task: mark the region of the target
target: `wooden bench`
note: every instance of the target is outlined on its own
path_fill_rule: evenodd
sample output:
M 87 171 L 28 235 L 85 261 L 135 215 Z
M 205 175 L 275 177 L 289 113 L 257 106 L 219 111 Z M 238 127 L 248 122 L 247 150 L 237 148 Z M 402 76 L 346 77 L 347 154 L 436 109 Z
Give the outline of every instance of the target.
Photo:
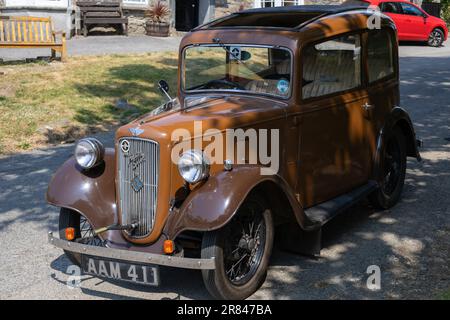
M 124 34 L 128 36 L 128 18 L 124 17 L 120 0 L 84 0 L 82 1 L 78 0 L 77 5 L 80 10 L 80 15 L 83 33 L 84 36 L 87 36 L 89 31 L 89 27 L 94 26 L 107 26 L 111 25 L 116 26 L 120 26 Z
M 0 48 L 50 48 L 52 58 L 56 58 L 56 52 L 61 53 L 61 61 L 66 61 L 67 54 L 65 34 L 64 32 L 54 32 L 53 25 L 51 18 L 30 17 L 8 16 L 0 16 Z M 57 34 L 61 34 L 61 42 L 57 42 Z

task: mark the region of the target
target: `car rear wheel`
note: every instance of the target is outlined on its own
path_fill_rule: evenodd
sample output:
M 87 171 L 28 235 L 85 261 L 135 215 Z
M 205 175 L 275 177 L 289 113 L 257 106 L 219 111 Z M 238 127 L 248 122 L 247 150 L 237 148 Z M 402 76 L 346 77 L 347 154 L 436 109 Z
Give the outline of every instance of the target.
M 205 285 L 210 294 L 217 299 L 238 300 L 247 298 L 260 288 L 265 280 L 273 243 L 274 229 L 271 211 L 262 197 L 256 196 L 250 196 L 243 204 L 233 219 L 224 227 L 218 230 L 205 233 L 203 237 L 201 256 L 207 259 L 215 257 L 216 270 L 203 270 L 202 274 Z
M 428 41 L 428 45 L 434 47 L 440 47 L 442 44 L 444 40 L 444 35 L 443 31 L 437 28 L 436 28 L 430 33 Z
M 406 171 L 406 140 L 402 131 L 397 126 L 393 131 L 386 139 L 385 146 L 380 164 L 379 172 L 381 173 L 380 188 L 368 197 L 373 206 L 382 209 L 387 209 L 395 205 L 399 201 L 403 187 Z
M 71 209 L 61 208 L 60 212 L 59 221 L 59 233 L 60 239 L 66 240 L 65 231 L 68 227 L 74 228 L 75 232 L 75 239 L 74 241 L 90 245 L 99 246 L 103 246 L 103 241 L 99 237 L 94 235 L 94 230 L 87 219 L 82 215 L 75 211 L 69 210 Z M 80 265 L 81 263 L 81 255 L 64 250 L 65 254 L 73 264 Z

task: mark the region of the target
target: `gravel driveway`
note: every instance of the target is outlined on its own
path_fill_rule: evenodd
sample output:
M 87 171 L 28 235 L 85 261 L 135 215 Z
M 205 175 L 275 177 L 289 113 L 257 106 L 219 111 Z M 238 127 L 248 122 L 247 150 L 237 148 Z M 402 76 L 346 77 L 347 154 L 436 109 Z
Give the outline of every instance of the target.
M 392 211 L 374 212 L 364 203 L 342 215 L 324 228 L 324 247 L 321 258 L 313 259 L 275 250 L 265 285 L 251 298 L 260 299 L 395 299 L 434 298 L 450 285 L 450 123 L 450 43 L 446 47 L 438 49 L 410 45 L 401 47 L 401 84 L 402 104 L 411 114 L 418 135 L 426 144 L 422 150 L 423 162 L 410 161 L 402 200 Z M 66 145 L 0 159 L 0 295 L 0 299 L 141 299 L 191 299 L 208 298 L 199 271 L 164 269 L 161 274 L 162 287 L 154 288 L 109 282 L 83 275 L 81 288 L 70 289 L 66 286 L 68 261 L 61 251 L 46 244 L 47 231 L 57 231 L 58 210 L 45 204 L 44 195 L 50 176 L 72 153 L 73 145 Z M 366 288 L 367 268 L 370 264 L 381 267 L 381 290 L 373 291 Z M 111 145 L 113 133 L 100 135 L 100 139 Z

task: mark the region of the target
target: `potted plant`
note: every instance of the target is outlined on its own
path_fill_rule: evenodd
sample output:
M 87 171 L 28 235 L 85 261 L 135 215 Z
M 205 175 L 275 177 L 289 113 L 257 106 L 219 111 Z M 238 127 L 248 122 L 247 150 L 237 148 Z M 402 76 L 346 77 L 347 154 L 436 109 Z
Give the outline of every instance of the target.
M 150 19 L 146 23 L 146 34 L 150 36 L 168 37 L 170 32 L 170 25 L 167 19 L 170 14 L 170 10 L 166 3 L 162 1 L 158 0 L 146 11 L 146 16 Z

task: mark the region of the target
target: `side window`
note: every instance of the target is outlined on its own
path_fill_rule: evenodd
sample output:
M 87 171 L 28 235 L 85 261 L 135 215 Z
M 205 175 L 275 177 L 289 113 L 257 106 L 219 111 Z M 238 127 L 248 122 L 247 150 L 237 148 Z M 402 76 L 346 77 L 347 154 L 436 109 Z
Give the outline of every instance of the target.
M 384 2 L 380 4 L 380 10 L 384 13 L 390 13 L 397 14 L 401 14 L 401 10 L 398 4 L 390 2 Z
M 387 29 L 382 30 L 369 32 L 368 37 L 368 43 L 367 47 L 368 51 L 368 63 L 369 73 L 368 75 L 370 83 L 386 77 L 392 75 L 394 72 L 393 49 L 393 41 L 391 33 Z
M 347 90 L 361 86 L 361 44 L 360 35 L 347 35 L 335 39 L 312 45 L 306 46 L 302 53 L 303 72 L 302 91 L 303 99 L 322 96 Z
M 423 16 L 423 14 L 421 10 L 410 4 L 406 3 L 400 3 L 400 4 L 402 8 L 403 14 L 417 16 Z

